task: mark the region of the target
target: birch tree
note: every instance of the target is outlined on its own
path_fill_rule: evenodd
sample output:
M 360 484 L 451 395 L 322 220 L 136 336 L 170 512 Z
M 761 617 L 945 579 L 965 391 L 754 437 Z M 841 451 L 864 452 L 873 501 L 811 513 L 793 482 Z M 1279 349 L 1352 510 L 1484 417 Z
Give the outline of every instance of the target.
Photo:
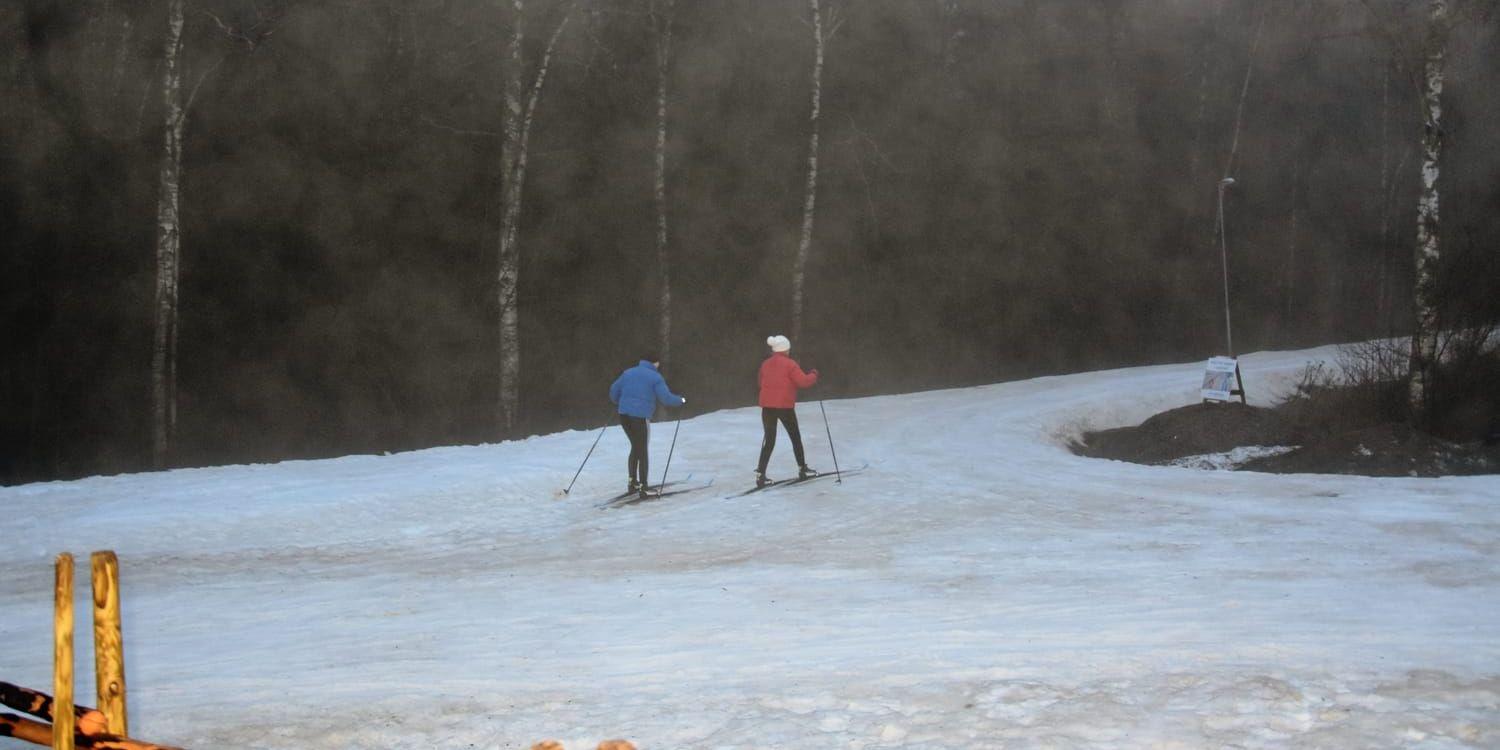
M 519 381 L 521 366 L 518 299 L 519 267 L 518 225 L 527 163 L 529 139 L 537 105 L 543 90 L 555 46 L 570 18 L 576 4 L 569 3 L 548 41 L 534 73 L 523 105 L 524 30 L 526 17 L 524 0 L 512 0 L 513 22 L 507 53 L 508 62 L 505 84 L 502 147 L 501 223 L 498 244 L 498 292 L 500 365 L 498 383 L 498 420 L 502 429 L 508 432 L 514 428 L 519 412 Z
M 675 4 L 675 0 L 650 0 L 649 9 L 655 37 L 656 71 L 657 76 L 654 202 L 656 211 L 656 252 L 660 276 L 658 342 L 658 354 L 664 363 L 670 362 L 671 353 L 671 267 L 668 248 L 668 228 L 666 188 L 667 98 Z
M 822 79 L 826 43 L 836 32 L 840 22 L 834 9 L 830 7 L 826 18 L 818 0 L 809 0 L 814 48 L 814 62 L 811 75 L 811 107 L 809 119 L 809 140 L 803 214 L 798 247 L 793 270 L 792 321 L 792 340 L 801 339 L 804 307 L 805 270 L 811 246 L 815 215 L 818 172 Z
M 166 465 L 176 424 L 176 384 L 177 304 L 180 246 L 180 182 L 185 111 L 181 97 L 181 59 L 184 21 L 183 0 L 168 0 L 167 33 L 163 54 L 162 96 L 165 114 L 163 151 L 158 168 L 159 191 L 155 256 L 156 278 L 154 301 L 154 330 L 151 361 L 152 407 L 152 446 L 153 466 L 160 468 Z
M 158 199 L 155 256 L 156 279 L 153 309 L 154 321 L 151 362 L 152 414 L 152 457 L 154 467 L 162 468 L 169 460 L 177 424 L 178 289 L 181 263 L 181 228 L 180 217 L 183 144 L 187 117 L 202 85 L 227 58 L 227 53 L 202 72 L 187 99 L 183 99 L 183 38 L 185 23 L 183 0 L 169 0 L 162 65 L 163 149 L 158 167 Z M 252 51 L 271 34 L 271 24 L 279 15 L 265 14 L 257 7 L 255 23 L 243 27 L 226 23 L 211 14 L 207 14 L 230 41 Z
M 1411 342 L 1409 400 L 1414 415 L 1423 416 L 1432 402 L 1433 379 L 1437 363 L 1438 313 L 1437 280 L 1440 255 L 1439 191 L 1440 161 L 1442 144 L 1441 99 L 1444 83 L 1444 66 L 1449 29 L 1447 0 L 1429 0 L 1422 83 L 1422 109 L 1424 118 L 1420 143 L 1422 156 L 1415 263 L 1416 271 L 1414 297 L 1415 322 Z

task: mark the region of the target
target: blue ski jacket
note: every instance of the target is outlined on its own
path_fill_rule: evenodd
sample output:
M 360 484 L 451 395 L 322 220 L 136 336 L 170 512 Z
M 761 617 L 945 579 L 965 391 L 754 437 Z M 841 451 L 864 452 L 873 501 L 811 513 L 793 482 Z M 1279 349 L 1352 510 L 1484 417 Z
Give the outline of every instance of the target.
M 636 366 L 626 369 L 610 387 L 610 400 L 617 405 L 620 414 L 649 420 L 653 416 L 657 402 L 670 406 L 680 406 L 686 403 L 684 399 L 670 391 L 663 377 L 650 362 L 642 360 Z

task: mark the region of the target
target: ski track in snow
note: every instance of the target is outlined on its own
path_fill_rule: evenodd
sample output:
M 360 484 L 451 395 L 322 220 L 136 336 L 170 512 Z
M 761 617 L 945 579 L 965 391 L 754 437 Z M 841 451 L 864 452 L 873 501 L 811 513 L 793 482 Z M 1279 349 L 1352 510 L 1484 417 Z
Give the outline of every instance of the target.
M 495 445 L 118 476 L 0 488 L 6 546 L 0 547 L 0 680 L 50 688 L 52 559 L 65 549 L 79 557 L 78 701 L 93 701 L 86 558 L 96 548 L 120 553 L 133 735 L 194 748 L 522 748 L 547 737 L 584 749 L 607 737 L 629 737 L 644 750 L 676 748 L 1500 748 L 1500 480 L 1494 477 L 1415 479 L 1215 472 L 1078 458 L 1065 445 L 1082 431 L 1134 424 L 1159 411 L 1196 401 L 1201 362 L 1042 378 L 974 388 L 825 402 L 843 464 L 871 463 L 860 476 L 730 498 L 748 484 L 761 429 L 754 408 L 718 412 L 683 421 L 672 469 L 717 481 L 710 490 L 608 511 L 595 507 L 621 485 L 626 441 L 610 429 L 569 498 L 557 497 L 597 432 L 576 431 Z M 1252 401 L 1269 404 L 1322 349 L 1242 357 Z M 832 469 L 822 429 L 805 430 L 812 464 Z M 771 465 L 773 477 L 793 471 L 784 436 Z M 662 452 L 669 434 L 656 430 L 652 452 Z M 823 420 L 804 405 L 804 423 Z

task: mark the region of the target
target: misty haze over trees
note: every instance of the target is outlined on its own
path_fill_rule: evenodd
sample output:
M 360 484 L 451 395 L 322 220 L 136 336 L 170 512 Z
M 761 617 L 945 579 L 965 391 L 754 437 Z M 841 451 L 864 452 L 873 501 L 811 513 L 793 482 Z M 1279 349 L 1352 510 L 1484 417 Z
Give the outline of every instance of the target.
M 833 398 L 1225 354 L 1216 197 L 1223 177 L 1235 353 L 1411 333 L 1425 136 L 1424 61 L 1432 45 L 1432 0 L 28 0 L 0 6 L 0 286 L 0 483 L 167 466 L 312 457 L 494 440 L 612 419 L 605 389 L 621 369 L 652 349 L 668 355 L 668 378 L 696 412 L 751 403 L 767 334 L 797 332 L 793 353 L 824 376 L 818 395 Z M 1441 100 L 1440 252 L 1434 283 L 1440 321 L 1494 314 L 1500 271 L 1500 21 L 1493 1 L 1447 1 Z

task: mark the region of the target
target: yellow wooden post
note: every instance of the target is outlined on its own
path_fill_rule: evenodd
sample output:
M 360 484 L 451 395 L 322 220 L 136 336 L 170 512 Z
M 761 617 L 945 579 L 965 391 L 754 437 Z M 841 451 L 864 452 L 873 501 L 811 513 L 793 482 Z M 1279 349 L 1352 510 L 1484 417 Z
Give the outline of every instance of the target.
M 127 709 L 120 604 L 118 559 L 114 551 L 97 551 L 91 554 L 96 688 L 98 704 L 97 708 L 105 714 L 108 734 L 128 736 Z
M 56 568 L 54 639 L 54 682 L 52 744 L 53 750 L 74 750 L 74 738 L 75 724 L 73 686 L 74 672 L 73 635 L 74 625 L 73 598 L 74 561 L 71 554 L 63 553 L 57 557 Z

